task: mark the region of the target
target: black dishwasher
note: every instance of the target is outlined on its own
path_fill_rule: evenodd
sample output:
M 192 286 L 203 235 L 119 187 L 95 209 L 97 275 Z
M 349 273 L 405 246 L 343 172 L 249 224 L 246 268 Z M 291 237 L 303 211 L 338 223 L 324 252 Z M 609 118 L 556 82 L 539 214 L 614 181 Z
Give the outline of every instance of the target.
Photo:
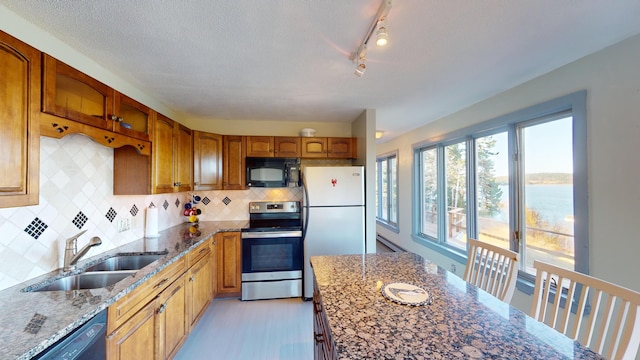
M 35 357 L 37 359 L 59 359 L 70 360 L 74 359 L 81 360 L 104 360 L 106 357 L 106 329 L 107 311 L 105 309 L 90 320 L 57 342 Z

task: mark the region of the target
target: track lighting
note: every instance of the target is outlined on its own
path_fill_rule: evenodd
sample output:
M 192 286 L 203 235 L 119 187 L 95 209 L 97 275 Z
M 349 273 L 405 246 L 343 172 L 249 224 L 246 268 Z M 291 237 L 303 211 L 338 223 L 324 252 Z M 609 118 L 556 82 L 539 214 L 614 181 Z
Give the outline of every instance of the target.
M 379 46 L 385 46 L 388 42 L 388 30 L 384 23 L 385 20 L 391 7 L 391 0 L 383 0 L 383 1 L 378 10 L 375 18 L 362 42 L 355 53 L 352 57 L 352 60 L 357 64 L 355 74 L 359 77 L 363 75 L 366 69 L 365 61 L 366 57 L 367 46 L 371 37 L 376 29 L 377 27 L 376 38 L 376 44 Z

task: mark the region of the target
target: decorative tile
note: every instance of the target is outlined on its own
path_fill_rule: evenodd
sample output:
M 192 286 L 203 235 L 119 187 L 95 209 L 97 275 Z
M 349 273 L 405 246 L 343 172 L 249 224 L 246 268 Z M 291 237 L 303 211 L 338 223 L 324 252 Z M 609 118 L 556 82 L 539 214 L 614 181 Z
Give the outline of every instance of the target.
M 178 208 L 180 204 L 180 202 L 178 198 L 176 198 L 175 204 L 176 208 Z
M 105 216 L 111 223 L 114 220 L 117 214 L 117 212 L 111 207 Z
M 133 216 L 136 216 L 139 211 L 139 210 L 135 204 L 134 204 L 131 209 L 130 212 Z
M 25 327 L 23 331 L 34 335 L 38 333 L 44 324 L 47 318 L 46 316 L 36 313 L 34 315 L 29 322 Z
M 163 207 L 166 211 L 169 205 L 168 201 L 166 199 L 163 204 Z
M 227 197 L 225 197 L 222 201 L 225 205 L 229 205 L 230 202 L 231 204 L 231 199 L 230 199 Z
M 40 219 L 36 217 L 24 230 L 24 231 L 35 239 L 39 239 L 37 238 L 45 231 L 48 226 L 48 225 L 41 221 Z
M 155 204 L 152 202 L 154 201 L 150 202 L 149 207 L 155 207 Z
M 88 219 L 86 215 L 81 211 L 80 211 L 73 220 L 72 222 L 78 229 L 82 229 L 83 225 L 84 226 Z
M 202 202 L 205 206 L 209 204 L 212 201 L 207 197 L 205 196 L 202 200 Z

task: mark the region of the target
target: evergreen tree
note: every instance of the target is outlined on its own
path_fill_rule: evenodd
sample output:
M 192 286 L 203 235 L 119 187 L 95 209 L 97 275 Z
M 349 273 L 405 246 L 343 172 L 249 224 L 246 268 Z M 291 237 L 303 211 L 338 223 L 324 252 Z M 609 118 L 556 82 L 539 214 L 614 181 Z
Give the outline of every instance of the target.
M 498 154 L 491 151 L 497 141 L 490 136 L 478 138 L 476 147 L 477 167 L 477 204 L 480 216 L 492 216 L 500 212 L 499 206 L 502 196 L 502 191 L 495 179 L 493 156 Z

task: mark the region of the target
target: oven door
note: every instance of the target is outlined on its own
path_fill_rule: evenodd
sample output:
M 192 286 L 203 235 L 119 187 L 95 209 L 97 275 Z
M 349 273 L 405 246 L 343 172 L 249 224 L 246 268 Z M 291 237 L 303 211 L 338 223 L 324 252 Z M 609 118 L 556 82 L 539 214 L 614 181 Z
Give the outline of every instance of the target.
M 303 252 L 301 231 L 267 231 L 263 232 L 242 232 L 242 274 L 278 272 L 302 271 L 303 265 Z
M 298 297 L 302 296 L 303 249 L 301 231 L 293 231 L 285 232 L 270 231 L 266 232 L 242 232 L 242 300 L 251 300 L 281 298 Z

